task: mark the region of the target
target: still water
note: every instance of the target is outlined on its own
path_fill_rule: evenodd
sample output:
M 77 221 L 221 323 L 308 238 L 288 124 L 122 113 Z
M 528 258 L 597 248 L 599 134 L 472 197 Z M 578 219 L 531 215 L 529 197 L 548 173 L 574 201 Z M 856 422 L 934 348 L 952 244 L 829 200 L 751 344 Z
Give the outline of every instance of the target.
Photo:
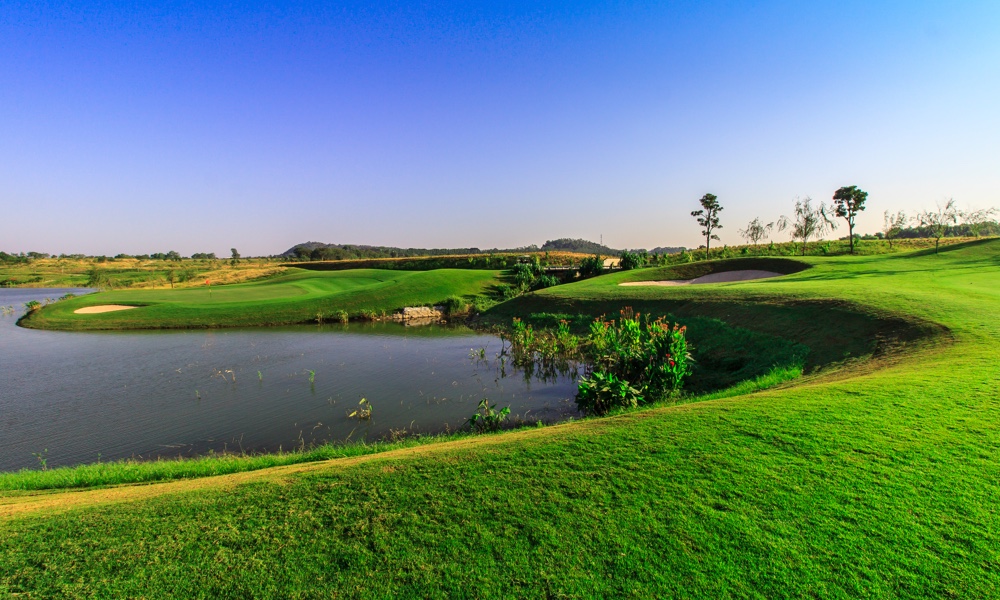
M 483 397 L 511 409 L 513 418 L 549 422 L 577 414 L 573 400 L 576 376 L 571 372 L 539 379 L 499 365 L 500 339 L 462 327 L 407 327 L 392 323 L 154 332 L 56 332 L 27 330 L 14 325 L 25 303 L 88 290 L 0 289 L 0 306 L 13 306 L 16 312 L 0 317 L 0 471 L 39 467 L 38 454 L 47 457 L 49 467 L 132 457 L 150 458 L 202 454 L 210 450 L 264 451 L 332 441 L 382 439 L 400 431 L 430 433 L 462 428 Z M 365 422 L 348 416 L 363 396 L 373 407 L 372 418 Z M 471 356 L 482 347 L 486 350 L 486 361 Z

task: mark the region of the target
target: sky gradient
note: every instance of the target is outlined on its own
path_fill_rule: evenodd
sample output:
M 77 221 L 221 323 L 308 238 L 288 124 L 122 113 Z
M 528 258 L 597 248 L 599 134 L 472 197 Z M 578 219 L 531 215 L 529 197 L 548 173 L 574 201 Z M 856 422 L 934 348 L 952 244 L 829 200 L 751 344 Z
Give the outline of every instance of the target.
M 179 251 L 271 255 L 306 240 L 414 247 L 516 247 L 561 237 L 583 237 L 616 247 L 695 246 L 702 242 L 691 212 L 704 192 L 715 193 L 723 203 L 721 241 L 740 244 L 737 231 L 755 216 L 771 221 L 791 212 L 796 196 L 828 201 L 839 186 L 857 185 L 869 192 L 869 209 L 857 220 L 859 232 L 878 231 L 883 210 L 918 212 L 952 196 L 963 209 L 1000 205 L 1000 2 L 608 2 L 518 3 L 444 2 L 240 3 L 0 2 L 0 251 L 103 254 Z

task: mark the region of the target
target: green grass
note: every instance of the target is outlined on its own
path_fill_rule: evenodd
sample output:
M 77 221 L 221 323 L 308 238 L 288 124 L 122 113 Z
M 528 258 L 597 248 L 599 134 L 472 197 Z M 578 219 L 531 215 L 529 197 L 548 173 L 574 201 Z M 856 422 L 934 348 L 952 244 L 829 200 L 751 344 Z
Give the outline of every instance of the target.
M 949 248 L 939 254 L 806 258 L 813 268 L 773 280 L 679 288 L 618 287 L 616 282 L 639 274 L 621 273 L 547 290 L 517 301 L 523 310 L 554 313 L 629 305 L 725 321 L 758 333 L 783 337 L 809 347 L 805 376 L 765 391 L 479 438 L 471 438 L 318 463 L 309 470 L 264 470 L 248 475 L 87 492 L 16 494 L 0 500 L 0 511 L 32 501 L 51 506 L 0 520 L 0 593 L 30 597 L 396 597 L 989 598 L 1000 588 L 1000 356 L 1000 241 L 987 241 Z M 840 355 L 839 367 L 823 366 Z
M 264 281 L 221 286 L 175 289 L 110 291 L 82 296 L 50 305 L 24 318 L 21 322 L 25 327 L 70 330 L 182 328 L 277 325 L 315 321 L 318 315 L 327 320 L 334 320 L 337 311 L 345 311 L 353 318 L 365 312 L 377 314 L 390 313 L 402 307 L 436 304 L 452 296 L 473 297 L 483 293 L 498 282 L 499 271 L 443 270 L 415 272 L 363 269 L 333 272 L 318 272 L 290 269 L 288 273 Z M 105 304 L 118 304 L 140 306 L 130 310 L 97 314 L 74 314 L 79 308 Z
M 0 473 L 0 492 L 9 492 L 93 488 L 127 484 L 136 484 L 198 478 L 254 471 L 274 467 L 329 460 L 337 458 L 355 457 L 431 443 L 444 439 L 459 439 L 468 433 L 460 432 L 446 435 L 413 437 L 394 442 L 326 444 L 315 447 L 276 452 L 254 454 L 234 453 L 209 454 L 195 458 L 161 459 L 151 461 L 129 460 L 102 462 L 43 470 L 24 469 L 20 471 Z

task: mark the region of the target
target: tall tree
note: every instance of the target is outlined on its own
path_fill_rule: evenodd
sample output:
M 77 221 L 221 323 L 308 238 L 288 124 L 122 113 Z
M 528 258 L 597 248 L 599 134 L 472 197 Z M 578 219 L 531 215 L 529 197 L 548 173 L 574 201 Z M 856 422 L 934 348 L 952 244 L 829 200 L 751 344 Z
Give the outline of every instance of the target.
M 717 196 L 710 194 L 705 194 L 700 200 L 702 209 L 690 212 L 692 216 L 696 217 L 697 221 L 703 228 L 702 235 L 706 236 L 706 259 L 710 257 L 710 241 L 713 239 L 717 240 L 721 239 L 713 233 L 714 230 L 722 228 L 718 214 L 723 208 L 718 201 Z
M 884 211 L 884 222 L 882 231 L 884 239 L 888 242 L 890 251 L 892 250 L 894 240 L 898 237 L 902 230 L 906 225 L 909 219 L 903 211 L 893 214 L 888 211 Z
M 768 234 L 774 228 L 774 223 L 762 224 L 759 218 L 756 218 L 749 223 L 746 229 L 738 230 L 739 235 L 756 247 Z
M 845 186 L 837 190 L 833 196 L 835 212 L 837 217 L 846 219 L 849 227 L 849 233 L 850 253 L 854 254 L 854 241 L 853 232 L 856 215 L 860 212 L 864 211 L 868 193 L 854 186 Z
M 783 215 L 778 222 L 779 232 L 790 227 L 793 239 L 802 241 L 802 256 L 806 254 L 808 240 L 814 237 L 820 237 L 830 230 L 836 228 L 836 224 L 832 220 L 828 214 L 828 209 L 823 202 L 817 207 L 813 207 L 811 198 L 807 196 L 801 200 L 795 200 L 794 219 Z
M 924 211 L 919 214 L 917 218 L 918 222 L 921 227 L 926 228 L 930 235 L 935 238 L 935 252 L 939 252 L 939 244 L 940 240 L 948 231 L 951 226 L 958 222 L 959 212 L 953 199 L 949 199 L 944 206 L 937 204 L 937 211 Z

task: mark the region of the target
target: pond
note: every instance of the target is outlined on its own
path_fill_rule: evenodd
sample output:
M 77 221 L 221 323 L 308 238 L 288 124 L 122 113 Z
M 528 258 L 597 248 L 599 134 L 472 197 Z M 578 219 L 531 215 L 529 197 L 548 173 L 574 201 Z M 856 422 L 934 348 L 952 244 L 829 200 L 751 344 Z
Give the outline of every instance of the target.
M 577 374 L 570 372 L 539 378 L 502 366 L 497 358 L 502 340 L 461 326 L 406 327 L 395 323 L 360 323 L 251 329 L 90 333 L 26 330 L 15 325 L 25 302 L 89 291 L 57 289 L 0 289 L 0 306 L 13 306 L 16 312 L 0 317 L 0 471 L 40 467 L 40 456 L 51 467 L 131 457 L 149 459 L 225 451 L 260 451 L 295 448 L 333 441 L 381 439 L 416 433 L 434 433 L 462 428 L 485 396 L 500 406 L 510 406 L 513 420 L 552 422 L 578 414 L 573 400 Z M 348 417 L 366 397 L 373 408 L 370 421 Z M 485 348 L 486 361 L 475 357 Z

